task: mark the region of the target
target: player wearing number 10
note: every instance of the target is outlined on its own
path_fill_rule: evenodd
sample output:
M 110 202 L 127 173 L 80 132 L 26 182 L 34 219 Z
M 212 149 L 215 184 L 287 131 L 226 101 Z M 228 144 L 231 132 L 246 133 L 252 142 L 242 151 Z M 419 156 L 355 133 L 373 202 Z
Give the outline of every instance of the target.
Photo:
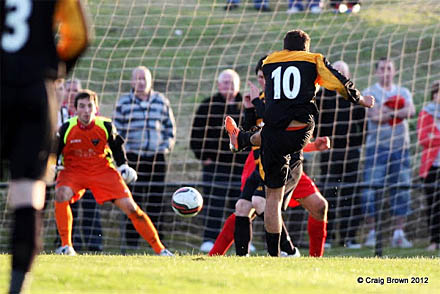
M 374 96 L 362 96 L 351 81 L 331 66 L 321 54 L 309 53 L 310 43 L 310 37 L 303 30 L 291 30 L 284 37 L 284 50 L 272 53 L 263 61 L 263 71 L 266 86 L 265 93 L 266 101 L 264 117 L 265 125 L 260 132 L 249 136 L 242 132 L 229 132 L 234 149 L 238 150 L 248 144 L 256 145 L 261 144 L 263 169 L 265 173 L 266 197 L 265 217 L 266 237 L 268 251 L 271 256 L 280 256 L 281 210 L 281 206 L 286 185 L 290 188 L 297 185 L 299 177 L 295 177 L 288 182 L 288 173 L 301 174 L 302 166 L 301 159 L 291 159 L 297 162 L 291 162 L 290 154 L 300 151 L 305 147 L 313 135 L 314 123 L 314 116 L 318 111 L 315 101 L 315 96 L 318 84 L 330 90 L 337 91 L 346 99 L 353 103 L 357 103 L 366 107 L 372 107 L 374 103 Z M 258 90 L 251 90 L 252 99 L 258 99 Z
M 0 98 L 0 147 L 1 159 L 9 162 L 10 171 L 9 192 L 8 199 L 13 211 L 13 223 L 11 243 L 12 259 L 11 279 L 9 293 L 20 293 L 25 280 L 40 246 L 40 235 L 42 222 L 41 211 L 44 205 L 45 187 L 44 177 L 55 130 L 56 118 L 56 100 L 53 81 L 60 75 L 59 65 L 64 65 L 68 68 L 72 67 L 76 60 L 88 45 L 90 36 L 79 0 L 50 0 L 45 1 L 37 0 L 1 0 L 0 5 L 0 67 L 1 73 Z M 54 24 L 61 24 L 60 41 L 55 44 Z

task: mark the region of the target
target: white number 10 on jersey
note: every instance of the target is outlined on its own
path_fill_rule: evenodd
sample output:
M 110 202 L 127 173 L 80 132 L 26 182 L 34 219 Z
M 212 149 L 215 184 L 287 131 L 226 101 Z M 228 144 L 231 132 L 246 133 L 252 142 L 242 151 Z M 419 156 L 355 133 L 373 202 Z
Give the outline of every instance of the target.
M 272 73 L 271 77 L 274 81 L 274 99 L 280 99 L 282 95 L 281 91 L 283 91 L 284 96 L 290 99 L 295 99 L 299 93 L 300 89 L 301 81 L 301 76 L 300 72 L 298 68 L 294 66 L 288 66 L 282 73 L 282 66 L 278 66 Z M 293 76 L 293 88 L 291 88 L 290 83 L 291 76 Z

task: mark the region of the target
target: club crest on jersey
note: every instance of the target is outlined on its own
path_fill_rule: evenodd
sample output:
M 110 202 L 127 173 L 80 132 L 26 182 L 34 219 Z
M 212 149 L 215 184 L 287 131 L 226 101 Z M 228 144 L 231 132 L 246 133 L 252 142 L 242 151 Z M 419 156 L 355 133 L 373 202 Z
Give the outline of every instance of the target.
M 97 146 L 100 141 L 99 139 L 92 139 L 91 141 L 94 146 Z

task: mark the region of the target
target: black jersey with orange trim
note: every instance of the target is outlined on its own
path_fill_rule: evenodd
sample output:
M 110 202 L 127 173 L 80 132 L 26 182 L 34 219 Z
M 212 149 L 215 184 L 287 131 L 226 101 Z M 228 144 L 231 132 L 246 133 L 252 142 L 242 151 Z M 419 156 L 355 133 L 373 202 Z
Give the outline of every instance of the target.
M 302 51 L 296 51 L 282 50 L 271 54 L 264 60 L 262 69 L 264 74 L 266 83 L 265 94 L 265 99 L 266 103 L 265 107 L 264 122 L 266 125 L 278 128 L 286 128 L 292 120 L 308 123 L 313 120 L 313 116 L 317 114 L 318 110 L 315 101 L 315 97 L 317 90 L 317 85 L 321 85 L 327 89 L 337 91 L 346 99 L 353 103 L 357 103 L 361 95 L 352 82 L 338 71 L 334 69 L 326 59 L 321 54 Z
M 116 129 L 111 120 L 103 117 L 97 116 L 89 125 L 85 126 L 81 124 L 77 117 L 73 117 L 61 126 L 58 133 L 58 156 L 62 155 L 63 166 L 67 169 L 74 169 L 80 172 L 82 171 L 87 172 L 91 170 L 98 170 L 108 166 L 112 166 L 113 158 L 118 166 L 127 162 L 123 145 L 124 141 L 117 133 Z
M 1 81 L 11 85 L 25 85 L 46 78 L 56 79 L 58 75 L 58 64 L 60 60 L 69 61 L 78 57 L 84 50 L 88 43 L 88 34 L 82 9 L 79 0 L 32 0 L 8 1 L 0 0 L 0 49 Z M 55 24 L 61 24 L 60 41 L 57 48 L 55 41 Z

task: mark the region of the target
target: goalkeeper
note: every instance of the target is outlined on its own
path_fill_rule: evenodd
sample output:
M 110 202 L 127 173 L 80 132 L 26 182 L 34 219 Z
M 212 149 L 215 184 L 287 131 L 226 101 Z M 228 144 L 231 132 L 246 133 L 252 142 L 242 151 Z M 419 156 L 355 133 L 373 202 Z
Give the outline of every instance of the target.
M 72 242 L 72 214 L 69 203 L 73 203 L 82 197 L 86 188 L 90 189 L 99 205 L 110 200 L 129 217 L 138 233 L 148 242 L 156 253 L 163 256 L 172 256 L 171 252 L 166 249 L 160 240 L 156 229 L 147 214 L 142 211 L 134 201 L 130 192 L 125 182 L 129 183 L 137 179 L 136 172 L 128 166 L 122 139 L 117 133 L 115 128 L 110 119 L 97 116 L 97 94 L 88 90 L 83 90 L 76 95 L 74 104 L 78 115 L 70 119 L 60 127 L 58 134 L 59 145 L 58 150 L 58 156 L 62 156 L 63 166 L 56 180 L 56 190 L 55 213 L 57 226 L 63 245 L 55 251 L 59 254 L 75 255 Z M 113 164 L 113 159 L 118 166 L 119 174 Z

